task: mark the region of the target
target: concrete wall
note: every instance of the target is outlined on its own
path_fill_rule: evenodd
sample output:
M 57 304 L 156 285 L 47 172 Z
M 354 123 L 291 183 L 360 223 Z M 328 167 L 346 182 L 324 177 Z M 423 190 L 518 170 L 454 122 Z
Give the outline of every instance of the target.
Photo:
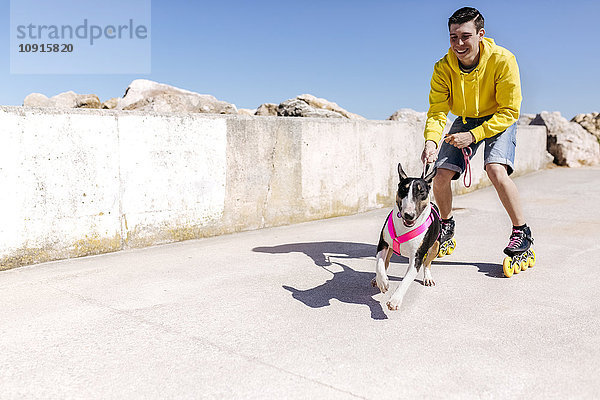
M 350 214 L 391 205 L 397 185 L 396 166 L 399 160 L 411 175 L 421 174 L 419 156 L 423 145 L 422 127 L 401 122 L 179 114 L 168 115 L 94 110 L 57 110 L 14 107 L 0 107 L 0 238 L 0 269 L 65 258 L 82 256 L 245 230 Z M 536 170 L 546 165 L 546 135 L 544 127 L 519 127 L 517 154 L 517 174 Z M 484 184 L 481 154 L 473 161 L 473 189 Z M 459 184 L 454 191 L 464 191 Z

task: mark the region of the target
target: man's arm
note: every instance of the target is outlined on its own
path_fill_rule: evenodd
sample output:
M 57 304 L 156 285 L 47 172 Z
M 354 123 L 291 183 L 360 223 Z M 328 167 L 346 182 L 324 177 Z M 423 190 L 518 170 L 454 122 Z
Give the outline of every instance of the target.
M 431 87 L 429 97 L 429 109 L 427 114 L 427 118 L 424 135 L 426 141 L 432 141 L 437 145 L 441 139 L 447 119 L 447 115 L 450 110 L 449 102 L 450 92 L 450 85 L 440 65 L 442 60 L 434 65 L 434 70 L 431 81 Z
M 496 100 L 498 107 L 492 118 L 485 122 L 480 126 L 471 130 L 477 142 L 495 135 L 505 130 L 517 120 L 519 116 L 522 98 L 521 93 L 520 79 L 518 66 L 515 57 L 511 55 L 503 64 L 496 82 Z

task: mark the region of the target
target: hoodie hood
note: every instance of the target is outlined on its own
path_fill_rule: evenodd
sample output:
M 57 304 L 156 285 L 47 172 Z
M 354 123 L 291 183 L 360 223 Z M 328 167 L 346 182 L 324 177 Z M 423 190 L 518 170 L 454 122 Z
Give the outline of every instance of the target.
M 484 37 L 479 44 L 480 53 L 478 65 L 470 73 L 465 73 L 460 70 L 458 59 L 450 47 L 446 55 L 435 64 L 431 82 L 431 89 L 429 99 L 430 106 L 425 129 L 425 139 L 440 143 L 448 112 L 466 119 L 493 115 L 493 117 L 471 131 L 477 142 L 487 137 L 491 137 L 504 130 L 518 119 L 521 101 L 521 90 L 518 66 L 515 57 L 511 52 L 495 43 L 493 39 Z

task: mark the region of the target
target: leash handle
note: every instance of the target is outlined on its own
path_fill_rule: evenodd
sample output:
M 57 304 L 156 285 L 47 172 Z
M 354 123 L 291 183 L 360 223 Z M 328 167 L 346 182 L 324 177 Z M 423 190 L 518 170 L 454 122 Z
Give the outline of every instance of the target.
M 424 178 L 426 176 L 429 165 L 433 164 L 433 162 L 431 163 L 425 162 L 423 165 L 422 178 Z
M 472 182 L 472 176 L 470 162 L 470 157 L 472 154 L 472 150 L 470 147 L 466 147 L 462 149 L 465 165 L 465 169 L 463 182 L 465 187 L 468 188 L 471 186 Z M 469 182 L 467 185 L 467 173 L 469 176 Z

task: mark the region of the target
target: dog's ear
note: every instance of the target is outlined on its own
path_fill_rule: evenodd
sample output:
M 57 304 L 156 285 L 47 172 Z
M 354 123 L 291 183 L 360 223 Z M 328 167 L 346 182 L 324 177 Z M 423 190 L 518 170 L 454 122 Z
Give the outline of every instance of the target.
M 401 164 L 402 163 L 398 163 L 398 172 L 400 180 L 403 180 L 408 178 L 407 174 L 403 171 Z
M 437 168 L 435 165 L 428 173 L 426 172 L 428 168 L 426 166 L 426 170 L 424 174 L 423 178 L 426 182 L 430 184 L 432 181 L 437 172 Z

